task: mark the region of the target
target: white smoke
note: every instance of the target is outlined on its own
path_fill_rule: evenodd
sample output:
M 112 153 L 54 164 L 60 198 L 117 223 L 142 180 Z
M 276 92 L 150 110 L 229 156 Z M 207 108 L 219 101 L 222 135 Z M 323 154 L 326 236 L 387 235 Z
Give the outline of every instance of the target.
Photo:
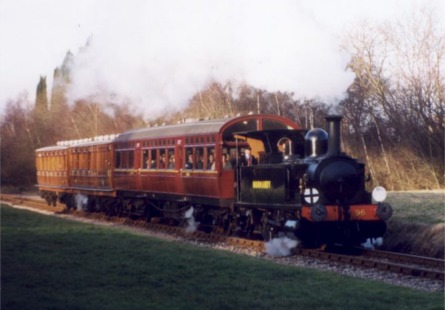
M 190 209 L 185 212 L 184 216 L 187 220 L 187 226 L 184 230 L 188 233 L 192 233 L 196 231 L 199 224 L 199 222 L 196 222 L 194 217 L 193 215 L 194 209 L 192 206 Z
M 281 237 L 279 238 L 274 238 L 267 242 L 266 245 L 266 252 L 268 255 L 280 257 L 292 255 L 291 254 L 292 249 L 296 247 L 298 245 L 298 241 L 293 239 L 291 239 L 288 237 Z
M 270 91 L 285 91 L 294 92 L 296 96 L 332 100 L 340 97 L 353 80 L 353 74 L 345 72 L 347 57 L 339 52 L 337 43 L 329 31 L 311 17 L 303 5 L 296 1 L 239 1 L 176 0 L 172 1 L 142 1 L 120 7 L 122 14 L 113 17 L 112 24 L 109 20 L 91 36 L 88 46 L 76 54 L 72 70 L 72 82 L 68 97 L 71 101 L 89 98 L 133 105 L 145 113 L 145 117 L 168 110 L 175 110 L 185 107 L 191 97 L 213 80 L 223 83 L 230 81 L 235 85 L 244 83 Z M 114 4 L 107 2 L 106 6 L 118 6 Z
M 365 243 L 363 243 L 360 245 L 366 249 L 375 249 L 376 247 L 380 247 L 383 243 L 383 238 L 379 237 L 377 238 L 368 238 Z
M 87 206 L 88 201 L 88 197 L 84 195 L 80 194 L 76 194 L 75 197 L 75 199 L 77 210 L 82 211 L 84 211 L 86 206 Z

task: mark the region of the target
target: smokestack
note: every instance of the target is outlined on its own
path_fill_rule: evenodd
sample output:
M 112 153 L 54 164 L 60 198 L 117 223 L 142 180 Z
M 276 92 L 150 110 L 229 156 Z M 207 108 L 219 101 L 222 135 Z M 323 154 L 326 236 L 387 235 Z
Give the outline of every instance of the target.
M 340 126 L 342 118 L 342 116 L 338 115 L 329 115 L 325 117 L 327 122 L 328 128 L 328 150 L 327 155 L 330 156 L 335 156 L 340 155 L 340 150 L 341 152 L 340 145 Z

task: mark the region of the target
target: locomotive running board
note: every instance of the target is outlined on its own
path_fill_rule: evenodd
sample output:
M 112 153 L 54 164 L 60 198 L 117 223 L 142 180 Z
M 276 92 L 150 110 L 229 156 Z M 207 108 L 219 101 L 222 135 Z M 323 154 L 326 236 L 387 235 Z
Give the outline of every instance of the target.
M 279 204 L 253 203 L 241 202 L 238 202 L 234 203 L 235 207 L 245 208 L 249 208 L 270 209 L 284 209 L 292 211 L 293 210 L 298 210 L 302 207 L 301 206 L 300 204 Z

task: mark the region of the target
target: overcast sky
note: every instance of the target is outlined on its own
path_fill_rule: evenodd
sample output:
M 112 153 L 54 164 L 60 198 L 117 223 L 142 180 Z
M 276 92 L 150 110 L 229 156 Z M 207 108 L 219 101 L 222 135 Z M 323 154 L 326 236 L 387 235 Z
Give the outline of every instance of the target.
M 143 109 L 144 113 L 158 112 L 165 106 L 183 107 L 196 91 L 203 88 L 209 80 L 242 82 L 271 91 L 292 91 L 299 97 L 317 97 L 327 101 L 339 100 L 354 76 L 344 70 L 349 57 L 338 50 L 340 34 L 360 20 L 380 21 L 398 18 L 426 4 L 434 3 L 439 16 L 445 16 L 443 1 L 417 0 L 288 0 L 169 0 L 69 0 L 0 0 L 0 115 L 8 101 L 27 91 L 29 100 L 34 101 L 36 88 L 40 75 L 46 76 L 49 90 L 51 89 L 53 69 L 61 64 L 68 49 L 77 55 L 80 48 L 90 41 L 89 49 L 77 57 L 73 69 L 73 84 L 69 94 L 70 101 L 85 97 L 98 98 L 104 93 L 114 92 L 117 101 L 134 103 Z

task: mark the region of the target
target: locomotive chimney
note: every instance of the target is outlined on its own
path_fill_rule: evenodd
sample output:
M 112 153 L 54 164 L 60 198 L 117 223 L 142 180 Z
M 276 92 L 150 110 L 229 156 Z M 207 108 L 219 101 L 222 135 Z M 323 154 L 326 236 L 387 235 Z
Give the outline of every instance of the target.
M 335 156 L 339 155 L 341 150 L 340 147 L 340 126 L 342 118 L 342 116 L 338 115 L 330 115 L 326 116 L 326 118 L 327 123 L 328 127 L 328 150 L 327 155 L 330 156 Z

